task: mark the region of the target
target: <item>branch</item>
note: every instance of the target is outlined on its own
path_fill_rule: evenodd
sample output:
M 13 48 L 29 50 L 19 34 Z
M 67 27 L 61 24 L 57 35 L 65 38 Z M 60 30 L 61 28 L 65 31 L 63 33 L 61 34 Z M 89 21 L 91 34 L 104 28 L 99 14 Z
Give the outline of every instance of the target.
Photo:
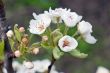
M 52 60 L 50 66 L 49 65 L 47 73 L 50 73 L 53 65 L 54 65 L 54 64 L 56 60 L 53 56 L 52 54 Z
M 12 67 L 12 61 L 14 56 L 11 49 L 8 39 L 6 35 L 6 33 L 8 30 L 8 25 L 6 23 L 5 13 L 4 9 L 4 5 L 2 0 L 0 0 L 0 39 L 3 39 L 4 41 L 5 47 L 4 45 L 5 59 L 4 65 L 6 68 L 8 73 L 14 73 L 14 71 Z

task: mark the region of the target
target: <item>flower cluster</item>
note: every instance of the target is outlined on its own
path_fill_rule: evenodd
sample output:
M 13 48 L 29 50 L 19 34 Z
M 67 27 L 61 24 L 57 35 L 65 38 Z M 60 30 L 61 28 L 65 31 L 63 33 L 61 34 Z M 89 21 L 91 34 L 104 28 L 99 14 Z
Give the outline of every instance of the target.
M 77 25 L 77 28 L 78 30 L 77 30 L 77 34 L 80 34 L 81 37 L 85 40 L 87 43 L 92 44 L 96 43 L 97 40 L 91 34 L 93 31 L 92 31 L 92 25 L 89 22 L 87 22 L 83 20 L 81 22 L 82 16 L 78 15 L 76 12 L 71 12 L 71 10 L 70 9 L 67 9 L 65 8 L 65 9 L 62 9 L 62 8 L 57 8 L 55 10 L 53 10 L 50 8 L 49 11 L 44 11 L 44 13 L 38 15 L 34 13 L 33 13 L 34 19 L 31 20 L 30 22 L 29 30 L 32 34 L 37 34 L 40 35 L 46 32 L 46 29 L 48 29 L 51 23 L 54 23 L 54 24 L 58 25 L 57 29 L 60 29 L 60 25 L 63 25 L 64 24 L 66 28 L 73 28 L 74 29 L 74 27 Z M 59 39 L 59 41 L 58 41 L 58 46 L 60 47 L 61 50 L 65 52 L 68 52 L 74 49 L 76 49 L 77 46 L 78 46 L 78 43 L 77 40 L 74 37 L 74 36 L 70 36 L 68 34 L 67 31 L 69 31 L 66 29 L 64 30 L 65 32 L 66 32 L 66 34 L 64 34 L 62 33 L 63 36 Z M 65 30 L 67 30 L 67 31 L 65 31 Z M 55 46 L 57 46 L 56 44 Z M 62 24 L 62 23 L 64 23 Z M 60 32 L 60 31 L 59 31 Z M 52 39 L 51 39 L 52 40 Z
M 44 73 L 48 69 L 48 66 L 50 65 L 51 61 L 47 59 L 44 59 L 44 60 L 37 60 L 32 62 L 28 62 L 28 64 L 26 64 L 24 63 L 23 65 L 16 61 L 14 61 L 12 65 L 13 65 L 13 67 L 16 72 L 16 73 L 23 73 L 24 72 L 24 73 L 36 73 L 37 72 L 37 73 Z M 55 66 L 52 67 L 52 69 L 50 73 L 63 73 L 63 72 L 58 72 L 58 71 L 57 72 Z M 3 71 L 4 71 L 4 73 L 8 73 L 6 72 L 5 67 Z M 27 68 L 27 67 L 32 67 L 33 66 L 33 68 L 30 69 L 30 68 Z M 34 65 L 34 66 L 33 65 Z
M 90 44 L 95 44 L 97 40 L 92 34 L 93 30 L 92 29 L 92 25 L 90 23 L 83 20 L 82 21 L 82 16 L 78 15 L 76 12 L 72 12 L 71 9 L 67 9 L 57 8 L 54 10 L 53 11 L 50 7 L 49 11 L 44 11 L 44 13 L 38 15 L 35 13 L 32 14 L 34 18 L 35 19 L 31 19 L 29 23 L 29 34 L 26 34 L 25 29 L 26 28 L 22 27 L 18 28 L 18 25 L 15 25 L 14 27 L 14 31 L 10 30 L 7 32 L 7 36 L 9 39 L 11 47 L 15 55 L 15 57 L 19 58 L 23 58 L 21 59 L 25 60 L 23 63 L 26 68 L 29 69 L 34 69 L 34 64 L 29 60 L 27 60 L 26 56 L 29 54 L 36 55 L 40 52 L 39 48 L 45 48 L 51 52 L 53 61 L 53 60 L 55 61 L 65 54 L 67 52 L 73 56 L 75 57 L 82 58 L 86 58 L 87 56 L 87 54 L 81 52 L 78 48 L 80 40 L 82 40 L 82 39 L 86 42 Z M 34 63 L 38 65 L 37 66 L 35 69 L 39 72 L 44 72 L 42 71 L 47 70 L 50 63 L 49 63 L 44 64 L 43 62 L 39 61 L 38 61 Z M 36 38 L 31 37 L 33 36 L 32 35 L 41 37 L 41 39 L 40 41 L 36 40 L 37 41 L 33 43 L 31 40 Z M 46 61 L 44 62 L 49 62 L 47 61 Z M 46 66 L 45 68 L 44 65 Z M 31 32 L 31 36 L 30 34 Z M 41 64 L 42 62 L 43 64 Z

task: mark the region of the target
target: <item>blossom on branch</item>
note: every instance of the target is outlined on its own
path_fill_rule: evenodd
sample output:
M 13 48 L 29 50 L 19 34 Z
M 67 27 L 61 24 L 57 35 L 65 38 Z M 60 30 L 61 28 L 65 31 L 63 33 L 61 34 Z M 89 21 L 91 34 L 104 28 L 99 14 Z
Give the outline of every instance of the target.
M 67 35 L 64 36 L 59 40 L 58 45 L 62 51 L 67 52 L 72 51 L 70 50 L 76 49 L 77 45 L 78 47 L 78 42 L 75 40 L 76 39 Z
M 78 31 L 87 43 L 92 44 L 96 43 L 97 40 L 90 34 L 94 31 L 92 31 L 92 26 L 89 22 L 81 21 L 78 25 Z

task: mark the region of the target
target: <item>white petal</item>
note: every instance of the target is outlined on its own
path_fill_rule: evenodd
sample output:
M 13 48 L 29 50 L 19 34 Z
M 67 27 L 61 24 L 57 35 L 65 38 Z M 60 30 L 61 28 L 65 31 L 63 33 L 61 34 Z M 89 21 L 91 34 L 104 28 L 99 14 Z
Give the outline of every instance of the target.
M 32 14 L 35 19 L 38 19 L 38 16 L 35 12 Z
M 33 19 L 31 20 L 30 21 L 30 25 L 29 26 L 30 28 L 34 28 L 36 26 L 37 22 L 38 21 Z
M 90 44 L 95 44 L 97 40 L 98 39 L 93 38 L 95 37 L 90 34 L 87 34 L 83 36 L 86 42 Z
M 37 17 L 40 19 L 44 22 L 45 26 L 48 27 L 50 25 L 51 21 L 50 17 L 46 14 L 41 14 Z
M 110 72 L 107 68 L 103 67 L 98 67 L 97 71 L 95 72 L 98 73 L 110 73 Z
M 45 26 L 44 22 L 41 21 L 43 20 L 38 19 L 40 20 L 31 20 L 30 23 L 29 28 L 30 26 L 29 30 L 31 33 L 36 34 L 40 34 L 44 33 L 46 29 L 46 24 Z M 38 27 L 42 25 L 44 28 L 42 30 L 38 29 L 40 28 Z
M 92 26 L 89 22 L 81 21 L 78 25 L 78 29 L 79 33 L 84 34 L 91 33 L 92 31 Z
M 82 16 L 80 16 L 74 12 L 64 12 L 61 16 L 63 20 L 66 25 L 66 26 L 70 27 L 74 27 L 82 18 Z

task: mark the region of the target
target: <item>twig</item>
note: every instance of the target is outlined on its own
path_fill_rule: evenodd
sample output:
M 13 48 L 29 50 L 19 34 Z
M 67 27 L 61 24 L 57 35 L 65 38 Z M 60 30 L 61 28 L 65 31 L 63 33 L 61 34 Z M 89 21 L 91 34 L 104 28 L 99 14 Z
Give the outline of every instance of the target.
M 0 39 L 3 39 L 4 41 L 4 45 L 5 59 L 4 65 L 6 68 L 8 73 L 14 73 L 14 71 L 12 67 L 12 61 L 14 56 L 11 49 L 8 39 L 6 35 L 6 33 L 8 30 L 8 25 L 6 23 L 5 13 L 3 1 L 1 0 L 0 1 Z
M 52 60 L 50 65 L 49 65 L 47 73 L 50 73 L 53 65 L 54 65 L 54 64 L 56 60 L 53 56 L 52 54 Z

